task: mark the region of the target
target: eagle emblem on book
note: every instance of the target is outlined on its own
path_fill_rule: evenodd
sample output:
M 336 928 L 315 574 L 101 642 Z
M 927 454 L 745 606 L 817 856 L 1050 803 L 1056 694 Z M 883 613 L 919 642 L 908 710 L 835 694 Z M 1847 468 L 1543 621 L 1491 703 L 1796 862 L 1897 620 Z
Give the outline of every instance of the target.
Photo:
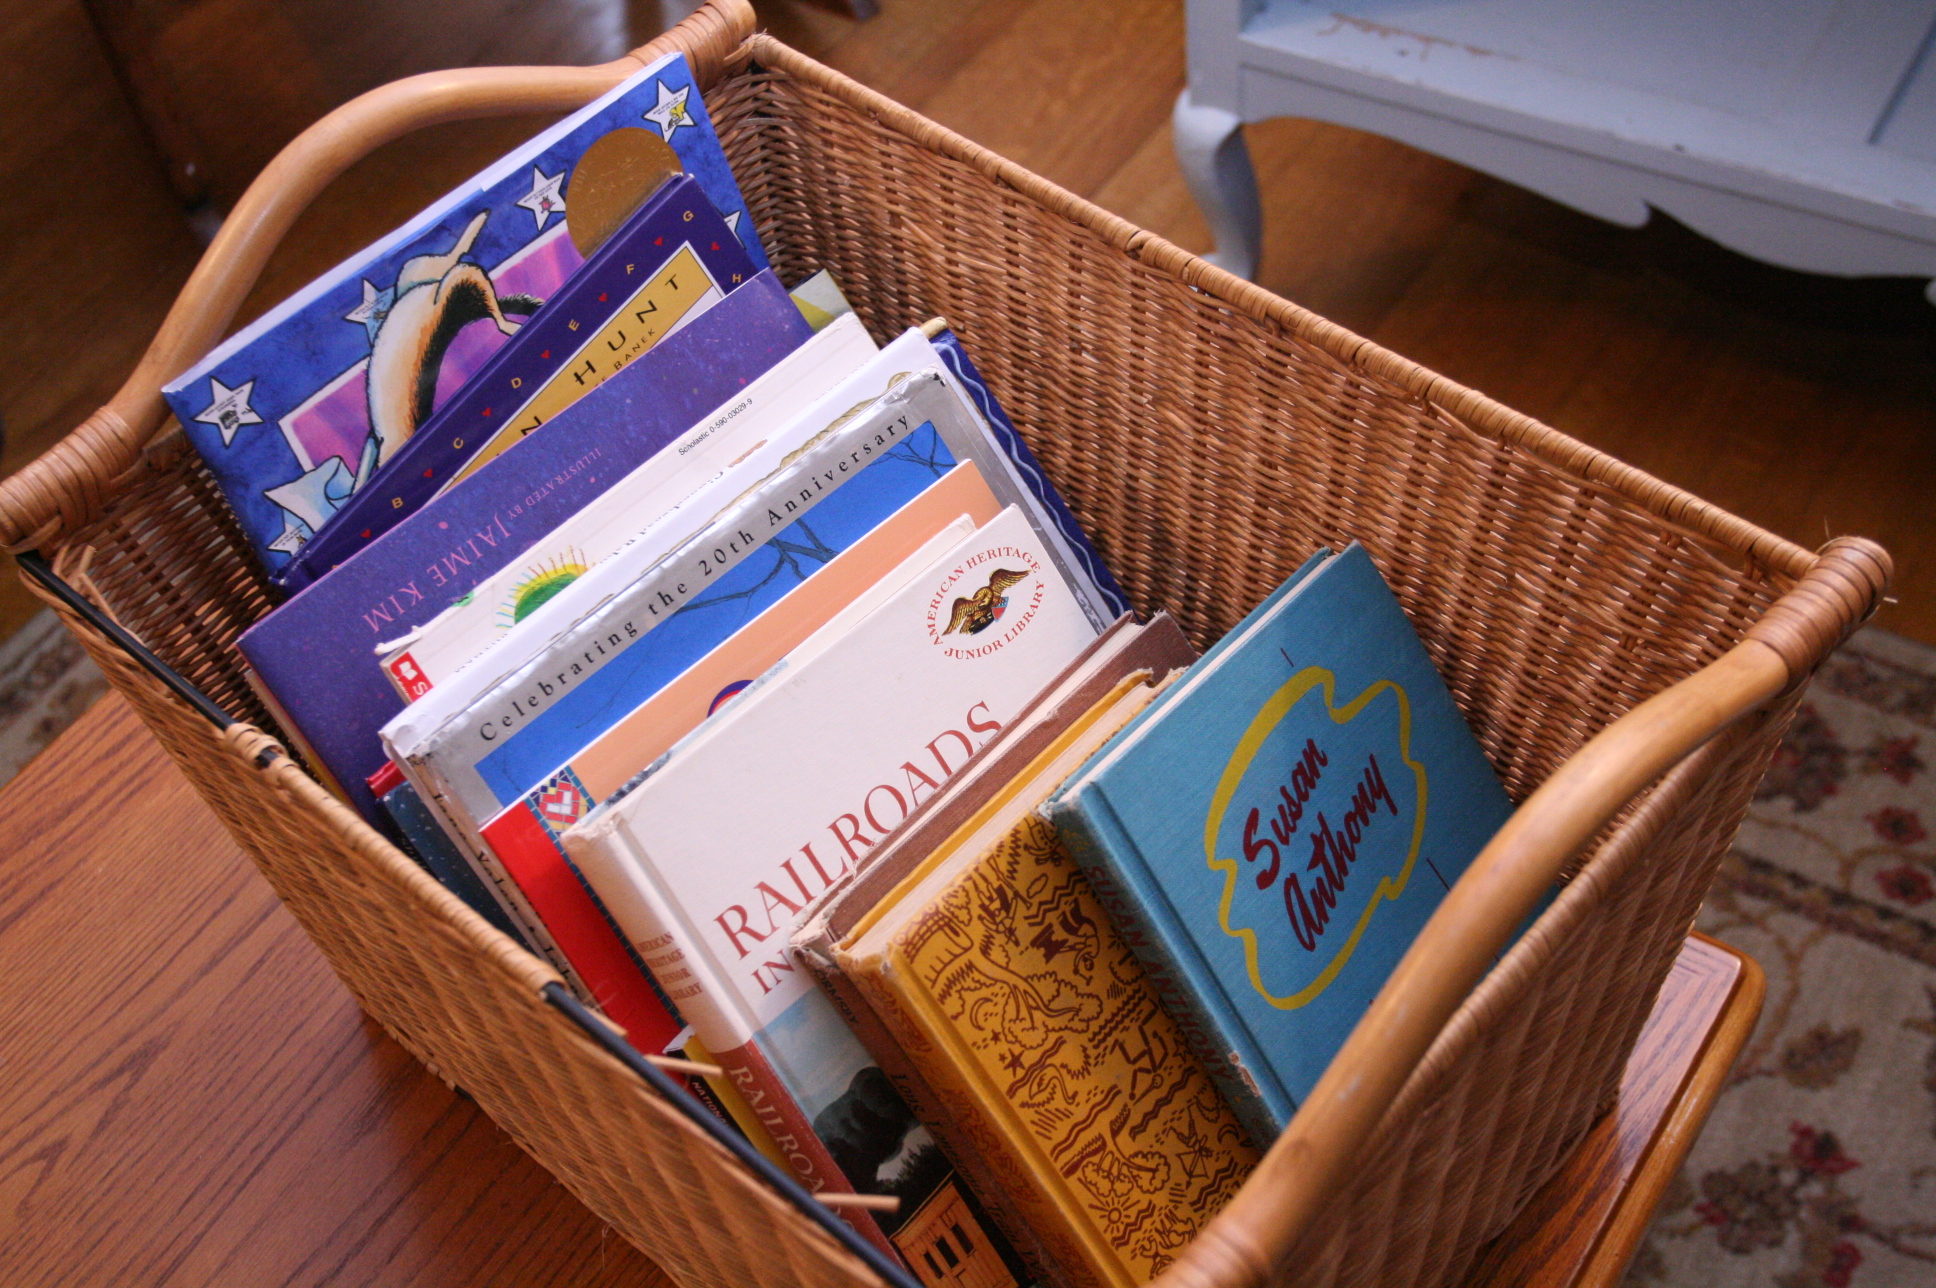
M 965 635 L 977 634 L 993 624 L 1001 615 L 1007 604 L 1006 591 L 1026 578 L 1027 572 L 997 568 L 992 572 L 987 585 L 977 590 L 972 596 L 955 598 L 949 623 L 942 635 L 959 632 Z

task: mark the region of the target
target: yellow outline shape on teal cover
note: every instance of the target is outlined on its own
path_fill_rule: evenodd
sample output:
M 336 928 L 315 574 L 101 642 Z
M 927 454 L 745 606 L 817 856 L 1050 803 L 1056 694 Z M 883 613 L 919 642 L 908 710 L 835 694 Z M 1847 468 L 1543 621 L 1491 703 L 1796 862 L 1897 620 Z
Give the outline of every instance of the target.
M 1325 668 L 1313 666 L 1298 672 L 1259 709 L 1227 764 L 1214 793 L 1206 823 L 1205 848 L 1209 867 L 1225 873 L 1224 890 L 1219 905 L 1219 924 L 1225 934 L 1243 941 L 1248 974 L 1253 988 L 1276 1009 L 1295 1010 L 1311 1002 L 1327 988 L 1351 956 L 1381 899 L 1398 899 L 1407 885 L 1421 847 L 1426 812 L 1427 784 L 1425 768 L 1409 756 L 1411 712 L 1408 696 L 1402 686 L 1388 680 L 1377 681 L 1343 709 L 1334 704 L 1335 675 Z M 1228 920 L 1240 864 L 1234 859 L 1219 860 L 1215 854 L 1216 839 L 1232 796 L 1263 742 L 1305 694 L 1321 682 L 1326 709 L 1335 725 L 1349 724 L 1378 693 L 1390 688 L 1399 701 L 1399 737 L 1401 758 L 1416 774 L 1418 794 L 1417 815 L 1409 852 L 1397 878 L 1382 878 L 1346 942 L 1316 979 L 1288 999 L 1276 997 L 1263 986 L 1257 962 L 1256 932 L 1247 928 L 1232 929 Z

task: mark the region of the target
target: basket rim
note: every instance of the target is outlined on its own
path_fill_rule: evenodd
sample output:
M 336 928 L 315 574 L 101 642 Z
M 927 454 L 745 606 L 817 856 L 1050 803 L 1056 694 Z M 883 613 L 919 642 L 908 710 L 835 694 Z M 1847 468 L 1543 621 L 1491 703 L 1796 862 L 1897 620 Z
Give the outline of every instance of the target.
M 333 111 L 300 137 L 253 183 L 236 211 L 251 227 L 212 243 L 141 362 L 113 400 L 0 484 L 0 543 L 13 552 L 55 543 L 92 524 L 139 475 L 140 455 L 175 423 L 160 404 L 158 354 L 187 327 L 175 314 L 192 295 L 212 303 L 209 283 L 224 278 L 231 294 L 221 327 L 294 217 L 345 165 L 343 136 L 381 116 L 384 131 L 368 147 L 432 121 L 504 113 L 513 81 L 528 95 L 592 97 L 662 52 L 679 49 L 692 60 L 696 76 L 710 94 L 730 78 L 770 68 L 800 78 L 910 139 L 963 164 L 1088 231 L 1135 261 L 1452 416 L 1473 432 L 1522 449 L 1543 463 L 1639 508 L 1670 528 L 1733 553 L 1792 585 L 1817 563 L 1815 553 L 1384 347 L 1291 301 L 1232 274 L 902 105 L 759 30 L 749 0 L 711 0 L 687 20 L 619 60 L 593 69 L 490 68 L 428 74 L 379 88 Z M 283 163 L 307 144 L 327 173 L 307 174 L 304 163 Z M 302 188 L 268 216 L 278 186 Z M 213 332 L 196 345 L 190 366 L 222 338 Z M 461 92 L 476 99 L 459 113 L 448 102 Z
M 1788 582 L 1800 579 L 1817 562 L 1817 554 L 1695 495 L 1351 331 L 1286 298 L 1231 273 L 895 101 L 761 30 L 750 35 L 727 59 L 721 78 L 771 69 L 796 77 L 864 112 L 918 145 L 944 154 L 1089 231 L 1134 260 L 1228 306 L 1232 311 L 1273 328 L 1451 415 L 1476 433 L 1523 449 L 1547 465 L 1624 499 L 1678 532 L 1726 548 Z

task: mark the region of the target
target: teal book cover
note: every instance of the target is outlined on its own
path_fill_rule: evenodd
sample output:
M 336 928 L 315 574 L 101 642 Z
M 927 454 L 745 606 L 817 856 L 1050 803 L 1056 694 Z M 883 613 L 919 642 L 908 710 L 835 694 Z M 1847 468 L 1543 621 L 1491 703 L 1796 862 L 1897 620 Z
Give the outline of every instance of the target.
M 1390 590 L 1363 548 L 1355 545 L 1291 579 L 1174 686 L 1162 705 L 1108 744 L 1049 801 L 1049 813 L 1235 1110 L 1262 1147 L 1282 1130 L 1452 884 L 1514 808 Z

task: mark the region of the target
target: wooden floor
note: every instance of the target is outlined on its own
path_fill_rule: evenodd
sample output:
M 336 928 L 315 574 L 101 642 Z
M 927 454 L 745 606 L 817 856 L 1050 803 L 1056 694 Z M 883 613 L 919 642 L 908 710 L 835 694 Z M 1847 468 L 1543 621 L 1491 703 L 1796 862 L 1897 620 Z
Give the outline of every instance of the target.
M 1719 249 L 1662 218 L 1640 231 L 1620 230 L 1412 149 L 1342 128 L 1279 120 L 1249 130 L 1267 219 L 1262 284 L 1381 343 L 1807 546 L 1838 532 L 1876 536 L 1897 556 L 1897 596 L 1878 623 L 1936 644 L 1936 313 L 1909 282 L 1840 282 L 1770 269 Z M 0 411 L 8 434 L 0 469 L 16 469 L 106 397 L 145 342 L 198 254 L 139 124 L 111 77 L 77 1 L 0 0 L 0 65 L 20 92 L 0 114 L 0 224 L 12 233 L 0 253 L 0 341 L 13 360 L 0 367 Z M 1209 243 L 1171 154 L 1167 113 L 1183 82 L 1182 6 L 1175 0 L 883 0 L 881 16 L 860 26 L 806 0 L 758 0 L 763 20 L 779 37 L 1131 220 L 1195 250 Z M 440 128 L 360 164 L 300 226 L 244 313 L 253 313 L 392 224 L 543 121 Z M 591 59 L 648 37 L 682 5 L 593 0 L 546 6 L 471 0 L 437 10 L 479 31 L 435 49 L 446 60 Z M 302 30 L 326 29 L 330 13 L 362 14 L 349 0 L 255 0 L 255 6 L 304 16 L 287 37 L 302 111 L 418 65 L 386 55 L 376 36 L 362 58 L 340 30 L 305 63 Z M 250 5 L 238 0 L 205 21 L 208 48 Z M 0 632 L 23 610 L 0 602 Z M 290 107 L 263 128 L 289 129 Z
M 9 879 L 0 884 L 0 969 L 9 985 L 0 1007 L 0 1279 L 9 1288 L 142 1285 L 146 1288 L 260 1288 L 265 1285 L 405 1285 L 426 1288 L 671 1288 L 669 1279 L 538 1166 L 468 1098 L 449 1089 L 365 1017 L 314 945 L 120 696 L 110 693 L 0 794 L 0 849 Z

